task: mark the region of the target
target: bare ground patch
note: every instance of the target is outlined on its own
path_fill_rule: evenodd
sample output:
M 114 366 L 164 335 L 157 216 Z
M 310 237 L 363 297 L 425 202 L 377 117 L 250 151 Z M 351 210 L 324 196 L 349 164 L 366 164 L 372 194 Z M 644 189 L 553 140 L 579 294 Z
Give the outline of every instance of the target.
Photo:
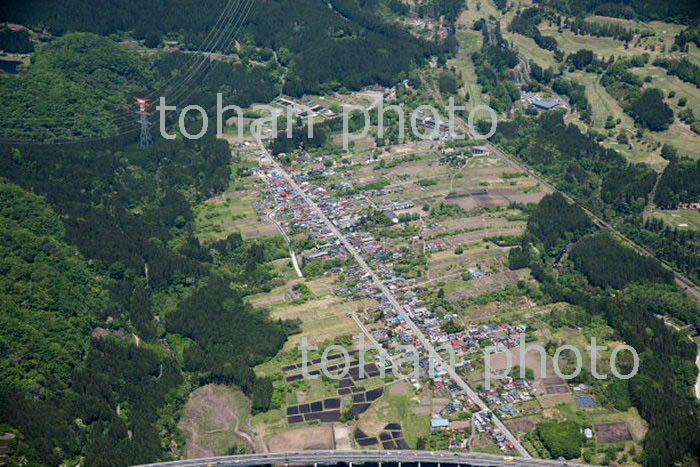
M 447 295 L 447 299 L 451 302 L 455 302 L 468 297 L 480 295 L 505 288 L 509 286 L 516 285 L 519 279 L 517 275 L 513 270 L 488 276 L 470 280 L 472 288 L 460 291 Z
M 412 387 L 410 383 L 402 380 L 397 382 L 390 385 L 389 390 L 390 395 L 404 395 L 409 393 Z
M 335 449 L 334 431 L 332 425 L 322 425 L 324 426 L 309 427 L 301 428 L 271 435 L 266 438 L 266 444 L 270 452 L 300 451 L 307 450 L 331 450 Z
M 199 388 L 191 393 L 185 408 L 179 427 L 185 436 L 186 442 L 185 454 L 188 459 L 226 454 L 229 448 L 236 444 L 247 443 L 254 448 L 258 447 L 249 433 L 249 417 L 250 403 L 240 391 L 230 387 L 211 384 Z
M 515 430 L 521 432 L 528 432 L 534 430 L 536 426 L 534 422 L 526 417 L 524 418 L 515 419 L 510 422 Z
M 626 423 L 621 422 L 619 423 L 612 423 L 598 424 L 594 425 L 596 433 L 596 440 L 598 444 L 607 444 L 633 440 Z

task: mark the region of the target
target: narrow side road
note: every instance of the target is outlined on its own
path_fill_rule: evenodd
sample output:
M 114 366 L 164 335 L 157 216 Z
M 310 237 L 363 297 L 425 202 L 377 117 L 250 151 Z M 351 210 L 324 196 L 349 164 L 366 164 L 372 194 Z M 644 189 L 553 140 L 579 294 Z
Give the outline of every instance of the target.
M 292 188 L 323 221 L 327 227 L 344 246 L 371 278 L 376 287 L 381 291 L 383 295 L 392 306 L 398 315 L 402 317 L 406 323 L 412 330 L 425 349 L 430 358 L 445 369 L 451 378 L 483 411 L 488 410 L 487 405 L 451 366 L 447 364 L 418 327 L 405 312 L 403 308 L 393 294 L 366 262 L 356 249 L 326 216 L 323 212 L 292 178 L 273 158 L 264 146 L 261 140 L 257 140 L 261 150 L 271 162 L 275 168 L 289 184 Z M 491 418 L 493 425 L 500 430 L 522 457 L 531 458 L 527 450 L 493 412 Z

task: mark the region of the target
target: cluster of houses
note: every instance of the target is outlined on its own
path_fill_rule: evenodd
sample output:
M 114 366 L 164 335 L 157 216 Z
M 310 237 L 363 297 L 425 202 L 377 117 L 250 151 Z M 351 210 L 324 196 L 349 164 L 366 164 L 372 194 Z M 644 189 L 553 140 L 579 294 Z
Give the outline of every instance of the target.
M 468 444 L 468 439 L 463 436 L 468 430 L 472 429 L 478 433 L 486 433 L 492 436 L 501 451 L 505 451 L 508 449 L 513 449 L 513 444 L 506 439 L 505 435 L 491 424 L 491 417 L 489 412 L 479 412 L 472 415 L 470 420 L 453 420 L 451 421 L 444 417 L 444 410 L 439 414 L 432 415 L 431 424 L 431 430 L 443 430 L 450 433 L 449 448 L 466 448 Z
M 435 35 L 441 39 L 447 38 L 449 34 L 448 29 L 438 21 L 433 19 L 425 18 L 406 18 L 406 24 L 413 27 L 433 32 Z
M 281 97 L 275 101 L 277 104 L 290 109 L 300 118 L 305 118 L 317 115 L 330 119 L 337 117 L 337 114 L 328 108 L 318 103 L 313 99 L 307 99 L 301 102 L 292 99 Z
M 514 379 L 507 375 L 502 381 L 502 388 L 503 392 L 499 393 L 499 391 L 495 389 L 486 390 L 482 391 L 484 398 L 490 406 L 494 407 L 505 416 L 514 417 L 518 416 L 519 412 L 515 404 L 519 402 L 525 402 L 534 398 L 534 389 L 530 383 L 524 379 Z
M 374 338 L 384 346 L 395 363 L 408 356 L 411 362 L 417 359 L 419 364 L 419 376 L 411 382 L 419 389 L 422 381 L 431 380 L 436 389 L 449 393 L 451 401 L 442 411 L 443 417 L 475 407 L 475 403 L 467 397 L 463 389 L 453 382 L 445 368 L 430 361 L 421 342 L 401 315 L 397 313 L 373 281 L 369 273 L 350 260 L 347 250 L 316 213 L 303 200 L 274 168 L 264 166 L 259 176 L 267 184 L 272 196 L 266 200 L 265 208 L 283 216 L 282 225 L 296 231 L 308 231 L 316 246 L 304 254 L 305 260 L 347 259 L 348 263 L 342 269 L 345 276 L 344 283 L 335 292 L 356 298 L 363 297 L 376 299 L 379 305 L 364 311 L 381 313 L 382 320 L 379 328 L 371 331 Z M 526 328 L 508 323 L 471 324 L 465 329 L 449 334 L 442 330 L 441 323 L 455 317 L 448 315 L 440 318 L 427 308 L 420 296 L 420 289 L 416 289 L 416 280 L 403 277 L 394 270 L 393 263 L 406 253 L 401 251 L 389 251 L 370 233 L 358 229 L 358 211 L 369 206 L 369 202 L 362 196 L 335 198 L 323 188 L 311 182 L 308 172 L 297 171 L 293 176 L 296 182 L 360 253 L 399 302 L 405 312 L 435 346 L 451 345 L 457 357 L 455 364 L 458 368 L 471 365 L 471 361 L 464 358 L 467 354 L 480 351 L 482 341 L 489 339 L 489 345 L 503 345 L 509 348 L 518 345 L 520 333 Z M 494 402 L 494 407 L 504 413 L 517 413 L 512 405 L 529 396 L 528 382 L 514 381 Z M 508 447 L 504 436 L 491 426 L 488 414 L 478 412 L 473 420 L 475 430 L 492 434 L 499 446 Z M 397 201 L 386 206 L 396 209 L 410 208 L 413 203 Z M 436 429 L 450 429 L 450 425 L 442 426 L 442 417 L 438 415 Z M 457 433 L 468 426 L 463 423 L 452 427 Z M 413 351 L 399 347 L 411 344 Z M 377 321 L 369 318 L 365 321 Z

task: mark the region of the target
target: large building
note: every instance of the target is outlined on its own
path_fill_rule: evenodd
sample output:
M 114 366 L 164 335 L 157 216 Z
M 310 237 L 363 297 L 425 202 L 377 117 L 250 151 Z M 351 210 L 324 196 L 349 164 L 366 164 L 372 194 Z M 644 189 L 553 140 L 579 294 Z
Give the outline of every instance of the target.
M 531 105 L 537 108 L 544 110 L 550 110 L 559 106 L 562 103 L 558 99 L 550 98 L 546 98 L 536 97 L 531 100 Z

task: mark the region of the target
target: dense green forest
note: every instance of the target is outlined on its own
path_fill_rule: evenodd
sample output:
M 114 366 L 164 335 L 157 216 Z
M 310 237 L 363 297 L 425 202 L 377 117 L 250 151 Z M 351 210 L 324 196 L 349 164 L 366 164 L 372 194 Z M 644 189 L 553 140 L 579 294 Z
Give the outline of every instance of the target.
M 585 274 L 591 284 L 603 288 L 610 287 L 619 289 L 631 283 L 644 281 L 672 283 L 674 279 L 672 273 L 663 268 L 658 261 L 650 257 L 641 256 L 633 250 L 620 244 L 607 232 L 601 232 L 595 235 L 587 237 L 577 242 L 570 252 L 570 256 L 577 268 Z
M 39 196 L 27 192 L 15 185 L 2 181 L 0 185 L 0 252 L 2 268 L 0 279 L 2 294 L 0 317 L 3 332 L 0 338 L 0 347 L 4 356 L 11 355 L 15 357 L 0 359 L 0 380 L 15 390 L 40 395 L 66 385 L 76 364 L 82 359 L 88 347 L 92 327 L 106 307 L 106 293 L 86 262 L 73 247 L 65 243 L 65 230 L 58 216 Z
M 454 34 L 439 42 L 419 40 L 397 25 L 385 21 L 373 12 L 377 1 L 335 0 L 328 4 L 311 0 L 264 0 L 254 3 L 242 29 L 242 41 L 277 52 L 277 61 L 287 68 L 284 91 L 294 96 L 323 90 L 356 89 L 369 84 L 391 85 L 407 77 L 406 73 L 416 64 L 424 63 L 428 56 L 454 53 L 457 45 Z M 93 32 L 104 36 L 122 31 L 131 31 L 137 39 L 145 39 L 148 33 L 162 35 L 170 32 L 183 39 L 183 48 L 196 49 L 203 44 L 210 29 L 217 25 L 222 37 L 226 37 L 228 29 L 216 21 L 227 4 L 224 0 L 209 0 L 190 5 L 186 4 L 173 8 L 169 2 L 149 2 L 147 6 L 140 0 L 132 0 L 117 3 L 74 0 L 57 5 L 48 5 L 42 0 L 27 2 L 11 2 L 0 7 L 0 20 L 10 20 L 33 26 L 43 26 L 56 35 L 76 31 Z M 435 3 L 437 11 L 454 19 L 460 10 L 455 2 L 443 0 Z M 238 52 L 232 44 L 224 53 Z M 266 82 L 268 78 L 263 78 L 263 89 L 269 89 Z M 257 70 L 255 78 L 261 78 L 261 73 Z M 161 40 L 155 37 L 154 45 Z
M 194 235 L 192 205 L 227 189 L 231 176 L 229 145 L 209 135 L 195 141 L 157 139 L 149 153 L 137 149 L 133 135 L 69 145 L 0 145 L 0 173 L 12 184 L 3 182 L 1 192 L 3 276 L 3 353 L 15 356 L 3 361 L 0 371 L 0 421 L 16 428 L 23 437 L 21 451 L 33 465 L 59 465 L 63 460 L 82 461 L 87 465 L 127 465 L 169 458 L 178 448 L 177 412 L 190 390 L 211 381 L 238 385 L 252 399 L 255 411 L 270 408 L 272 382 L 256 379 L 251 367 L 275 355 L 289 334 L 298 331 L 298 323 L 273 321 L 264 313 L 242 303 L 243 296 L 265 290 L 276 273 L 265 263 L 288 254 L 281 236 L 258 242 L 243 241 L 238 234 L 204 247 Z M 183 57 L 156 58 L 157 68 L 108 39 L 82 33 L 67 35 L 44 46 L 33 59 L 35 79 L 57 88 L 51 105 L 67 97 L 65 89 L 89 88 L 100 97 L 101 108 L 122 101 L 135 86 L 154 82 L 153 72 L 161 76 L 175 71 Z M 215 88 L 231 75 L 241 78 L 241 99 L 266 99 L 275 92 L 262 79 L 256 87 L 249 82 L 264 67 L 223 65 L 193 95 Z M 14 105 L 41 105 L 22 94 L 14 96 Z M 45 133 L 33 127 L 33 136 L 41 138 Z M 192 358 L 206 350 L 207 359 Z
M 457 49 L 454 35 L 441 43 L 428 42 L 417 39 L 397 25 L 385 22 L 354 0 L 331 0 L 332 9 L 320 8 L 318 3 L 306 0 L 300 2 L 268 1 L 266 5 L 260 4 L 251 15 L 246 28 L 257 45 L 275 49 L 283 48 L 292 54 L 293 60 L 287 73 L 284 91 L 289 94 L 296 95 L 324 90 L 337 90 L 341 85 L 353 90 L 375 82 L 384 85 L 392 85 L 405 77 L 414 64 L 423 63 L 427 56 L 453 52 Z
M 542 243 L 546 250 L 559 249 L 568 242 L 573 241 L 592 227 L 592 223 L 583 210 L 576 206 L 569 207 L 565 198 L 559 193 L 555 193 L 546 197 L 539 203 L 537 210 L 528 218 L 527 231 Z
M 685 23 L 700 16 L 700 6 L 695 2 L 681 2 L 670 0 L 553 0 L 538 0 L 538 3 L 549 6 L 560 12 L 573 16 L 583 16 L 591 14 L 629 19 L 638 19 L 643 21 L 656 20 Z
M 679 203 L 693 203 L 700 202 L 700 161 L 688 159 L 681 159 L 677 160 L 672 160 L 665 168 L 659 180 L 654 196 L 654 203 L 659 207 L 666 209 L 676 209 Z
M 615 225 L 622 233 L 651 251 L 660 259 L 667 261 L 695 281 L 700 281 L 700 237 L 692 232 L 678 232 L 662 222 L 653 222 L 642 218 L 641 214 L 651 199 L 651 193 L 658 177 L 646 164 L 629 164 L 620 154 L 597 143 L 593 135 L 584 134 L 577 126 L 564 123 L 560 113 L 548 112 L 535 119 L 516 117 L 513 121 L 501 122 L 494 138 L 507 151 L 518 156 L 551 179 L 559 189 L 568 193 L 585 206 Z M 680 199 L 683 185 L 672 182 L 672 177 L 659 184 L 661 199 Z M 692 193 L 693 183 L 688 183 L 688 193 Z M 672 166 L 669 170 L 670 175 L 676 169 Z
M 3 328 L 8 331 L 1 347 L 18 358 L 3 362 L 1 403 L 4 422 L 10 423 L 26 437 L 27 449 L 33 458 L 54 466 L 64 459 L 84 457 L 88 465 L 124 465 L 166 458 L 170 442 L 177 439 L 176 411 L 190 387 L 212 381 L 238 385 L 252 398 L 257 411 L 269 408 L 272 387 L 269 381 L 256 379 L 250 367 L 276 354 L 288 334 L 297 331 L 295 323 L 273 322 L 265 314 L 241 303 L 243 295 L 262 290 L 275 275 L 264 263 L 287 253 L 280 238 L 265 243 L 244 241 L 237 234 L 203 248 L 194 236 L 190 202 L 178 189 L 199 200 L 225 189 L 230 173 L 227 144 L 210 138 L 194 142 L 158 140 L 149 154 L 124 145 L 119 151 L 93 147 L 2 147 L 1 172 L 33 195 L 13 185 L 2 185 L 3 246 Z M 172 341 L 184 346 L 184 359 L 160 343 L 176 334 L 183 337 Z M 153 306 L 157 296 L 178 304 L 167 316 Z M 198 348 L 207 350 L 208 360 L 193 364 Z M 98 325 L 108 336 L 90 340 L 90 335 Z M 130 333 L 140 336 L 140 347 L 134 346 Z M 139 442 L 130 442 L 125 434 L 128 428 Z M 74 425 L 76 417 L 85 425 Z
M 0 50 L 10 53 L 28 53 L 34 50 L 34 46 L 30 39 L 32 39 L 28 31 L 23 29 L 18 31 L 13 30 L 9 28 L 0 29 Z
M 558 253 L 531 255 L 530 265 L 544 292 L 554 300 L 564 300 L 582 307 L 590 317 L 600 316 L 616 331 L 621 339 L 634 348 L 640 356 L 639 372 L 625 385 L 615 385 L 608 397 L 620 402 L 629 399 L 650 426 L 643 443 L 645 465 L 665 466 L 696 455 L 700 446 L 700 407 L 690 391 L 698 371 L 694 363 L 697 347 L 685 334 L 676 331 L 654 315 L 666 312 L 681 318 L 668 309 L 677 307 L 690 322 L 697 319 L 697 306 L 675 286 L 670 284 L 668 273 L 660 268 L 654 261 L 620 245 L 609 234 L 601 232 L 585 237 L 577 242 L 571 252 L 572 260 L 555 274 L 551 267 Z M 527 235 L 538 242 L 561 235 L 559 226 L 551 222 L 542 229 L 527 229 Z M 546 197 L 541 204 L 549 215 L 566 218 L 576 217 L 577 207 L 566 203 L 556 203 L 560 210 L 557 215 L 552 212 L 553 203 L 545 203 Z M 550 446 L 563 449 L 562 438 L 555 435 L 543 433 Z M 592 384 L 592 376 L 584 371 L 577 381 Z M 623 374 L 629 372 L 630 361 L 621 362 Z M 580 277 L 579 268 L 584 270 L 590 281 Z M 621 280 L 612 276 L 613 271 L 621 275 Z M 577 234 L 570 231 L 569 237 Z
M 36 139 L 75 138 L 110 135 L 137 128 L 132 106 L 132 95 L 154 95 L 155 89 L 166 98 L 166 104 L 182 108 L 184 102 L 203 106 L 210 117 L 215 118 L 217 93 L 221 93 L 224 105 L 235 104 L 243 108 L 254 102 L 269 102 L 279 94 L 279 76 L 282 71 L 271 56 L 265 65 L 241 62 L 205 61 L 196 67 L 196 78 L 183 83 L 183 73 L 192 69 L 192 57 L 182 52 L 159 53 L 150 60 L 111 40 L 87 33 L 66 34 L 42 47 L 32 57 L 32 63 L 26 72 L 16 76 L 7 74 L 0 75 L 0 88 L 5 96 L 7 122 L 0 131 L 2 139 Z M 171 111 L 168 117 L 175 119 L 178 115 Z
M 630 113 L 634 116 L 635 120 L 640 123 L 645 127 L 655 131 L 662 131 L 667 129 L 674 120 L 672 110 L 664 101 L 664 94 L 662 90 L 655 88 L 647 88 L 639 96 L 631 102 L 628 108 Z
M 44 45 L 32 55 L 31 66 L 21 75 L 0 74 L 0 92 L 3 96 L 3 124 L 0 135 L 3 139 L 51 139 L 59 137 L 86 137 L 119 131 L 119 127 L 134 121 L 133 115 L 128 120 L 112 118 L 118 114 L 124 114 L 131 104 L 131 96 L 142 94 L 152 80 L 149 64 L 136 54 L 108 39 L 90 34 L 80 33 L 66 36 Z

